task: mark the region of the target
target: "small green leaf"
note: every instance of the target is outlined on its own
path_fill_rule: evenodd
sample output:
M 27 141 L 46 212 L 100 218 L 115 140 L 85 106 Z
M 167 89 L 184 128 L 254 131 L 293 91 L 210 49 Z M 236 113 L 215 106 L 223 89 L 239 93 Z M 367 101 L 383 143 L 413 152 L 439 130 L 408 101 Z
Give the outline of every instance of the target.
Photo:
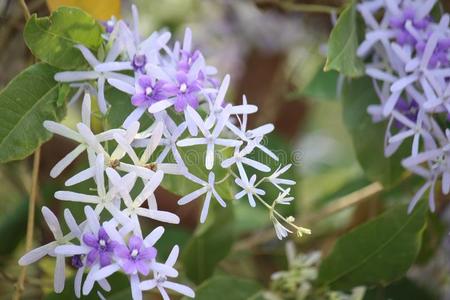
M 318 281 L 324 286 L 329 286 L 335 289 L 344 290 L 358 286 L 385 285 L 402 277 L 414 262 L 420 250 L 422 235 L 426 225 L 427 205 L 422 201 L 409 216 L 407 213 L 407 205 L 401 205 L 391 209 L 378 217 L 360 226 L 338 239 L 330 255 L 324 259 L 320 267 Z
M 36 148 L 49 139 L 51 135 L 42 125 L 45 120 L 52 120 L 57 121 L 61 120 L 65 113 L 65 106 L 57 107 L 58 93 L 58 84 L 52 79 L 58 70 L 44 63 L 40 63 L 29 67 L 12 80 L 0 93 L 0 115 L 2 116 L 0 120 L 0 163 L 22 159 L 33 153 Z
M 24 29 L 24 38 L 27 45 L 31 51 L 38 59 L 48 63 L 53 66 L 63 69 L 75 69 L 86 66 L 87 62 L 82 55 L 79 49 L 73 47 L 78 44 L 82 44 L 96 53 L 98 48 L 102 42 L 101 34 L 103 30 L 94 18 L 78 8 L 66 7 L 61 7 L 52 13 L 50 17 L 39 18 L 34 14 L 27 23 Z
M 395 154 L 387 159 L 384 154 L 384 138 L 387 125 L 386 122 L 374 123 L 367 111 L 368 105 L 380 103 L 374 89 L 371 80 L 367 77 L 350 80 L 344 84 L 343 91 L 343 120 L 352 137 L 357 158 L 361 166 L 369 179 L 380 182 L 385 186 L 394 186 L 402 177 L 404 170 L 401 164 L 401 159 L 407 156 L 410 148 L 407 142 L 399 148 Z
M 356 6 L 353 0 L 344 10 L 339 17 L 335 26 L 331 32 L 328 44 L 329 49 L 326 63 L 324 69 L 326 71 L 335 70 L 347 76 L 352 77 L 360 76 L 364 74 L 364 65 L 361 59 L 357 56 L 356 52 L 358 45 L 358 35 Z
M 195 299 L 198 300 L 251 300 L 264 299 L 259 296 L 262 288 L 257 282 L 247 279 L 225 276 L 215 276 L 198 287 Z M 183 300 L 187 300 L 186 296 Z
M 218 203 L 212 200 L 208 218 L 205 224 L 200 224 L 196 230 L 193 237 L 188 243 L 183 251 L 182 262 L 188 278 L 197 284 L 201 283 L 212 275 L 218 262 L 219 262 L 228 255 L 234 240 L 234 234 L 233 229 L 234 217 L 233 208 L 231 204 L 226 208 L 219 207 Z

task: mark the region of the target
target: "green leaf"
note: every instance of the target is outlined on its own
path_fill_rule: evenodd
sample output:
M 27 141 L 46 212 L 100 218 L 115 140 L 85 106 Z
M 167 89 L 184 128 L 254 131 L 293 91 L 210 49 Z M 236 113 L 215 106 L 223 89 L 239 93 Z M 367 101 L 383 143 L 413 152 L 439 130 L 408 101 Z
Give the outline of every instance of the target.
M 321 66 L 312 79 L 303 90 L 301 94 L 306 96 L 312 98 L 319 100 L 324 100 L 328 101 L 339 100 L 340 96 L 338 94 L 338 87 L 337 83 L 338 81 L 339 73 L 335 71 L 331 71 L 325 72 Z
M 343 11 L 339 17 L 335 26 L 331 32 L 328 44 L 328 54 L 326 63 L 324 69 L 326 71 L 335 70 L 347 76 L 352 77 L 360 76 L 364 74 L 364 65 L 361 59 L 357 57 L 356 52 L 358 45 L 358 36 L 356 4 L 353 0 Z
M 215 276 L 197 288 L 195 300 L 212 300 L 210 299 L 218 300 L 252 300 L 263 299 L 260 296 L 260 292 L 263 288 L 257 282 L 247 279 L 225 276 Z M 189 299 L 185 297 L 183 300 Z
M 419 253 L 423 231 L 426 225 L 427 205 L 422 201 L 409 216 L 407 212 L 407 205 L 401 205 L 393 208 L 376 218 L 360 226 L 338 239 L 333 249 L 328 257 L 324 259 L 320 267 L 318 281 L 324 286 L 329 286 L 334 289 L 344 290 L 363 285 L 368 286 L 379 284 L 384 285 L 402 277 L 413 263 Z
M 234 221 L 233 207 L 230 203 L 227 208 L 222 208 L 213 199 L 212 201 L 208 218 L 205 224 L 200 224 L 194 233 L 193 237 L 188 243 L 185 248 L 181 259 L 188 278 L 197 284 L 201 283 L 212 275 L 218 262 L 225 258 L 229 252 L 233 243 L 234 239 L 233 225 Z
M 45 120 L 52 120 L 57 121 L 61 120 L 65 113 L 65 106 L 58 107 L 57 103 L 58 97 L 58 84 L 54 81 L 53 76 L 58 70 L 46 64 L 41 63 L 29 67 L 12 80 L 0 93 L 0 163 L 22 159 L 33 153 L 36 148 L 49 139 L 51 135 L 42 125 Z
M 52 13 L 50 17 L 38 18 L 35 14 L 30 18 L 24 29 L 24 38 L 27 45 L 31 51 L 38 59 L 48 63 L 53 66 L 63 69 L 75 69 L 88 65 L 78 48 L 73 47 L 78 44 L 82 44 L 95 53 L 102 42 L 101 36 L 103 29 L 94 18 L 78 8 L 68 7 L 61 7 Z
M 401 159 L 407 156 L 410 148 L 408 143 L 404 143 L 395 154 L 387 159 L 384 154 L 384 138 L 387 125 L 386 122 L 374 123 L 367 111 L 367 107 L 372 104 L 377 104 L 379 101 L 373 87 L 371 80 L 367 77 L 357 78 L 344 83 L 343 94 L 343 120 L 352 137 L 357 158 L 361 166 L 369 179 L 380 182 L 385 186 L 391 186 L 396 184 L 402 177 L 404 170 L 401 164 Z

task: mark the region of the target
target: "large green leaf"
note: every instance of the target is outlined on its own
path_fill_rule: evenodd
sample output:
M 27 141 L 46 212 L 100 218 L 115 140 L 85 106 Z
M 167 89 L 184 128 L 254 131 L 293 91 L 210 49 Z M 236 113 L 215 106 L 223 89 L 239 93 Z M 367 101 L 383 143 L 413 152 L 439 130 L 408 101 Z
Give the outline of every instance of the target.
M 407 205 L 402 205 L 395 207 L 378 217 L 360 226 L 338 239 L 331 253 L 322 263 L 320 267 L 318 280 L 324 286 L 330 286 L 335 289 L 343 290 L 362 285 L 369 286 L 378 284 L 385 285 L 403 276 L 415 260 L 420 249 L 422 234 L 426 225 L 427 205 L 422 201 L 409 216 L 407 212 Z
M 393 156 L 386 158 L 384 154 L 384 138 L 387 124 L 386 122 L 374 123 L 367 111 L 368 105 L 379 103 L 371 81 L 368 77 L 363 77 L 346 82 L 343 89 L 343 120 L 352 137 L 357 159 L 370 180 L 379 181 L 386 186 L 391 186 L 398 182 L 402 176 L 404 170 L 401 165 L 401 159 L 407 156 L 408 147 L 408 143 L 404 143 Z
M 262 288 L 257 282 L 247 279 L 225 276 L 215 276 L 202 284 L 197 290 L 195 300 L 210 300 L 212 299 L 217 300 L 256 300 L 263 299 L 260 295 Z M 183 300 L 187 300 L 186 296 Z
M 65 112 L 65 105 L 57 106 L 58 96 L 58 84 L 54 81 L 53 76 L 58 70 L 46 64 L 41 63 L 29 67 L 12 80 L 0 93 L 0 163 L 9 161 L 22 159 L 34 152 L 36 148 L 52 136 L 42 125 L 45 120 L 61 120 Z
M 194 233 L 193 237 L 188 243 L 183 251 L 182 262 L 188 278 L 197 284 L 201 283 L 212 275 L 218 262 L 220 262 L 229 252 L 233 243 L 234 237 L 233 225 L 234 219 L 233 208 L 231 204 L 226 208 L 218 207 L 219 205 L 212 200 L 210 211 L 208 218 L 205 224 L 200 224 Z
M 102 41 L 101 34 L 103 30 L 98 22 L 94 18 L 78 8 L 66 7 L 61 7 L 52 13 L 50 17 L 39 18 L 34 14 L 27 23 L 24 29 L 24 38 L 27 45 L 35 56 L 39 59 L 61 69 L 75 69 L 86 65 L 86 62 L 78 48 L 73 47 L 78 44 L 81 44 L 92 50 L 95 54 Z
M 347 76 L 352 77 L 364 75 L 364 67 L 363 63 L 359 57 L 358 58 L 356 52 L 358 45 L 358 35 L 356 6 L 355 1 L 352 1 L 344 10 L 339 17 L 336 24 L 331 32 L 328 44 L 328 53 L 324 71 L 335 70 Z

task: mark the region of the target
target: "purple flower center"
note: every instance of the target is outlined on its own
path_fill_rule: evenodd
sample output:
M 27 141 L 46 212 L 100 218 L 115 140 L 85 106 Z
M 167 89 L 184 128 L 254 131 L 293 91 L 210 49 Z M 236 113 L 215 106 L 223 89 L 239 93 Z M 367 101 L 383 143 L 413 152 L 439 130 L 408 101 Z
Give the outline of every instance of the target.
M 110 19 L 106 21 L 100 23 L 103 25 L 103 26 L 106 32 L 110 34 L 113 30 L 116 22 L 115 21 L 113 18 Z
M 78 269 L 82 267 L 83 267 L 83 263 L 81 257 L 81 255 L 74 255 L 71 260 L 71 263 L 74 268 Z
M 148 75 L 143 75 L 138 79 L 138 83 L 136 87 L 136 94 L 132 96 L 132 104 L 135 106 L 149 106 L 156 102 L 167 98 L 167 94 L 166 85 L 164 81 L 160 80 L 156 81 Z
M 108 266 L 111 262 L 111 256 L 113 252 L 117 242 L 112 241 L 109 237 L 105 230 L 104 230 L 102 226 L 99 230 L 97 237 L 93 234 L 87 233 L 83 235 L 83 241 L 88 247 L 92 248 L 87 255 L 87 265 L 91 265 L 99 259 L 101 267 Z
M 166 85 L 167 92 L 175 97 L 175 102 L 174 106 L 176 111 L 181 112 L 185 110 L 189 106 L 195 109 L 198 107 L 198 93 L 201 89 L 202 83 L 199 79 L 192 80 L 190 81 L 186 72 L 181 71 L 176 74 L 176 83 L 171 83 Z
M 151 260 L 156 257 L 157 251 L 154 247 L 146 247 L 143 242 L 142 238 L 137 236 L 133 236 L 129 238 L 128 247 L 124 245 L 118 245 L 115 250 L 115 254 L 121 259 L 121 266 L 125 273 L 130 274 L 137 274 L 138 272 L 144 275 L 148 275 L 150 271 L 150 266 Z
M 133 58 L 132 65 L 135 71 L 138 71 L 143 72 L 144 70 L 144 68 L 147 62 L 147 59 L 145 55 L 143 54 L 135 54 L 135 56 Z

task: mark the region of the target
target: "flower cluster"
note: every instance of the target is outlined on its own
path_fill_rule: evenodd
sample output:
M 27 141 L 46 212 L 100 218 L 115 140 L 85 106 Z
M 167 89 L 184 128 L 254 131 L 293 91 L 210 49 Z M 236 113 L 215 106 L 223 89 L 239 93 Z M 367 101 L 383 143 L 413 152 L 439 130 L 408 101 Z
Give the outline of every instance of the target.
M 311 231 L 294 224 L 294 217 L 285 218 L 276 209 L 276 204 L 287 205 L 294 199 L 289 197 L 290 187 L 296 182 L 281 177 L 291 165 L 281 166 L 270 175 L 257 180 L 255 171 L 270 172 L 270 167 L 249 157 L 255 149 L 278 161 L 277 156 L 262 143 L 264 137 L 275 129 L 271 123 L 252 129 L 247 128 L 248 115 L 257 112 L 257 107 L 248 103 L 244 95 L 241 105 L 233 105 L 225 100 L 230 80 L 228 75 L 219 83 L 215 68 L 207 65 L 201 52 L 192 48 L 190 29 L 186 29 L 183 41 L 169 47 L 170 34 L 166 32 L 155 32 L 145 39 L 138 34 L 138 11 L 132 6 L 133 18 L 132 26 L 121 20 L 112 19 L 105 23 L 104 44 L 107 54 L 100 60 L 83 45 L 76 45 L 92 69 L 85 71 L 68 71 L 57 73 L 55 79 L 78 89 L 69 103 L 74 103 L 84 94 L 81 106 L 81 121 L 74 130 L 56 122 L 46 121 L 43 126 L 51 132 L 66 137 L 79 145 L 52 168 L 50 175 L 57 178 L 80 154 L 86 152 L 89 164 L 88 168 L 69 178 L 64 184 L 69 187 L 91 179 L 97 187 L 87 194 L 67 190 L 55 192 L 55 198 L 62 201 L 73 201 L 85 204 L 86 220 L 78 224 L 67 209 L 64 216 L 70 232 L 63 236 L 56 216 L 45 206 L 42 212 L 56 241 L 31 251 L 18 261 L 23 265 L 32 263 L 46 255 L 56 256 L 55 291 L 62 292 L 64 285 L 64 260 L 69 256 L 74 267 L 78 269 L 75 279 L 75 292 L 77 296 L 89 294 L 96 283 L 107 292 L 111 288 L 107 280 L 112 273 L 121 272 L 128 275 L 134 299 L 142 299 L 142 292 L 156 287 L 164 299 L 170 298 L 165 289 L 171 289 L 193 298 L 195 293 L 188 287 L 169 281 L 179 275 L 174 267 L 179 250 L 176 245 L 164 264 L 156 261 L 158 251 L 154 245 L 164 232 L 164 227 L 158 227 L 146 236 L 140 224 L 145 219 L 174 224 L 180 223 L 179 217 L 171 212 L 159 210 L 154 192 L 163 182 L 165 174 L 180 176 L 198 186 L 196 190 L 181 197 L 177 204 L 183 205 L 204 196 L 199 222 L 205 222 L 213 199 L 221 206 L 225 207 L 230 204 L 217 186 L 228 180 L 239 189 L 233 199 L 247 198 L 253 208 L 257 202 L 267 207 L 277 235 L 281 239 L 293 231 L 300 236 Z M 104 91 L 113 87 L 129 95 L 122 101 L 130 101 L 134 108 L 120 128 L 106 128 L 101 132 L 94 132 L 91 126 L 91 98 L 95 97 L 100 111 L 106 117 L 110 111 L 110 105 Z M 272 184 L 280 190 L 279 197 L 269 204 L 263 198 L 265 192 L 260 186 L 264 182 Z M 202 157 L 204 166 L 190 163 L 184 155 L 187 148 Z M 142 118 L 153 121 L 149 128 L 141 128 Z M 193 170 L 204 169 L 203 176 Z
M 318 278 L 319 268 L 322 259 L 320 251 L 316 251 L 308 253 L 296 253 L 295 244 L 291 241 L 286 242 L 286 254 L 288 266 L 288 270 L 279 271 L 272 274 L 271 279 L 270 290 L 263 293 L 263 298 L 267 300 L 307 300 L 311 299 L 318 300 L 363 300 L 366 293 L 366 288 L 362 286 L 353 288 L 351 291 L 344 293 L 344 292 L 332 290 L 328 288 L 317 288 L 316 282 Z
M 412 1 L 408 0 L 377 0 L 373 1 L 364 1 L 357 6 L 366 24 L 365 39 L 356 51 L 360 57 L 369 57 L 366 67 L 366 74 L 373 79 L 374 87 L 381 103 L 369 106 L 368 111 L 375 122 L 388 120 L 384 143 L 385 155 L 390 157 L 404 143 L 411 145 L 411 154 L 402 161 L 403 166 L 426 180 L 423 186 L 419 189 L 410 202 L 409 210 L 410 212 L 428 189 L 430 210 L 435 210 L 435 185 L 438 180 L 442 180 L 442 193 L 448 194 L 450 190 L 450 132 L 447 128 L 450 115 L 450 38 L 449 15 L 443 14 L 438 21 L 430 15 L 437 1 L 433 0 Z

